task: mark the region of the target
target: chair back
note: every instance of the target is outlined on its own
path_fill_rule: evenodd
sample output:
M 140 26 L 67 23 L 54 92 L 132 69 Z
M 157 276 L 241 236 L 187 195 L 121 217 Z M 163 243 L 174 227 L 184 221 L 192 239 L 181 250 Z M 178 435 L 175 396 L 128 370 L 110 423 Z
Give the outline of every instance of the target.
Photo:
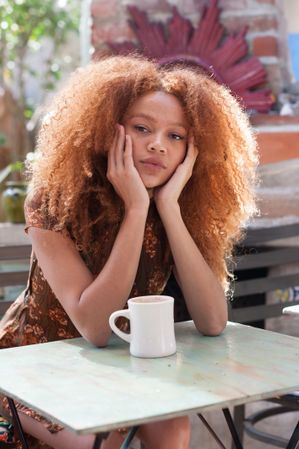
M 271 304 L 266 301 L 266 297 L 269 292 L 277 291 L 286 292 L 295 291 L 295 287 L 299 287 L 299 222 L 297 223 L 249 230 L 245 239 L 239 247 L 236 257 L 236 267 L 234 273 L 236 278 L 233 299 L 229 308 L 229 320 L 243 323 L 250 323 L 280 316 L 284 307 L 291 305 L 299 304 L 299 297 L 288 295 L 281 301 Z
M 6 291 L 7 293 L 7 287 L 18 286 L 26 286 L 30 264 L 31 246 L 30 244 L 26 244 L 22 245 L 0 245 L 0 318 L 16 298 L 7 298 Z

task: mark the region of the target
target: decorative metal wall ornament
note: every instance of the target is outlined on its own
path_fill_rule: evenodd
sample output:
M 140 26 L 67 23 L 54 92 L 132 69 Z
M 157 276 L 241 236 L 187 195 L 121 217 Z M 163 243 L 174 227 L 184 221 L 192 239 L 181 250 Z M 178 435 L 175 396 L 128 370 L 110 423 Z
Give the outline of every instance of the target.
M 127 6 L 132 18 L 129 23 L 137 38 L 138 43 L 127 41 L 121 43 L 106 42 L 114 54 L 127 54 L 133 52 L 139 52 L 158 61 L 161 65 L 182 62 L 201 67 L 219 82 L 229 87 L 232 92 L 243 104 L 246 109 L 261 112 L 268 112 L 274 102 L 274 97 L 270 89 L 253 90 L 267 81 L 267 74 L 259 58 L 248 55 L 248 47 L 245 37 L 247 27 L 237 33 L 227 34 L 219 19 L 220 10 L 218 6 L 218 0 L 210 0 L 209 5 L 204 7 L 197 27 L 193 27 L 192 23 L 187 19 L 181 16 L 175 7 L 171 8 L 173 12 L 171 19 L 164 25 L 159 22 L 151 23 L 145 13 L 135 6 Z

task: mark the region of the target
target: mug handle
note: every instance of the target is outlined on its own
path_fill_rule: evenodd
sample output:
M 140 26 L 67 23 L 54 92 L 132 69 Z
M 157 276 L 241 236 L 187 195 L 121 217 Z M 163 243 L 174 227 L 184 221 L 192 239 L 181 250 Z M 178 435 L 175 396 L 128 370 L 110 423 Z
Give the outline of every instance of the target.
M 129 343 L 131 342 L 131 334 L 128 334 L 122 331 L 116 326 L 115 321 L 118 317 L 124 317 L 130 320 L 130 314 L 129 310 L 121 310 L 113 312 L 109 318 L 109 324 L 114 333 L 118 336 L 124 340 Z

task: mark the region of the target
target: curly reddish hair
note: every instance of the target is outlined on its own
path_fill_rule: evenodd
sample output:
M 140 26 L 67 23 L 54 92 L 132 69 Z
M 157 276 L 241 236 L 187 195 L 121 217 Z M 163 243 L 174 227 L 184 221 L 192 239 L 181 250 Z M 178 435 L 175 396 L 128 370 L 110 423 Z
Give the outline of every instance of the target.
M 257 156 L 256 144 L 247 117 L 236 100 L 224 86 L 218 84 L 199 70 L 186 67 L 162 67 L 142 57 L 132 56 L 112 56 L 79 69 L 71 76 L 68 83 L 55 98 L 43 121 L 38 139 L 37 158 L 32 167 L 31 188 L 43 192 L 41 209 L 55 222 L 54 230 L 68 229 L 79 248 L 90 254 L 98 251 L 94 228 L 120 223 L 124 213 L 122 201 L 116 194 L 106 176 L 107 162 L 107 152 L 114 136 L 117 123 L 121 123 L 126 110 L 138 97 L 154 91 L 162 91 L 176 96 L 184 109 L 195 144 L 199 151 L 192 175 L 179 198 L 183 218 L 189 231 L 204 257 L 226 289 L 228 285 L 227 259 L 231 256 L 234 244 L 240 239 L 246 221 L 256 212 L 254 191 Z

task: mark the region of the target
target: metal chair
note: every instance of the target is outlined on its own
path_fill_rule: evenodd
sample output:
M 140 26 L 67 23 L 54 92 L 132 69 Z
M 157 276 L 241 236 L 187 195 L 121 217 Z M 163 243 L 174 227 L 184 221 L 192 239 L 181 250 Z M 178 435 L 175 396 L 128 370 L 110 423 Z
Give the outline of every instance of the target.
M 272 398 L 267 401 L 274 403 L 279 405 L 273 407 L 261 410 L 248 416 L 244 420 L 244 428 L 247 434 L 251 437 L 259 441 L 269 444 L 273 446 L 283 448 L 287 448 L 288 440 L 277 435 L 273 435 L 269 433 L 256 428 L 255 425 L 264 419 L 278 415 L 295 411 L 299 412 L 299 391 L 284 395 L 278 398 Z
M 246 238 L 238 250 L 236 258 L 234 301 L 229 305 L 229 319 L 233 321 L 263 327 L 267 318 L 278 317 L 282 315 L 282 309 L 288 306 L 299 304 L 299 300 L 281 302 L 273 304 L 266 304 L 266 293 L 278 289 L 285 289 L 299 285 L 299 245 L 294 247 L 289 239 L 293 237 L 299 237 L 299 223 L 266 228 L 249 230 Z M 298 410 L 298 392 L 297 392 L 268 400 L 280 404 L 280 406 L 258 412 L 245 419 L 245 406 L 237 406 L 234 410 L 234 419 L 241 441 L 243 437 L 244 429 L 251 437 L 263 442 L 279 447 L 286 447 L 286 441 L 279 436 L 266 434 L 255 428 L 255 424 L 263 419 L 282 413 Z M 276 267 L 289 266 L 291 263 L 294 271 L 290 274 L 271 275 L 271 268 Z
M 25 286 L 27 282 L 29 267 L 29 263 L 31 251 L 31 244 L 26 245 L 8 245 L 10 246 L 2 245 L 0 247 L 0 263 L 1 267 L 0 276 L 0 288 L 11 286 Z M 12 303 L 14 299 L 4 299 L 0 299 L 0 319 Z

